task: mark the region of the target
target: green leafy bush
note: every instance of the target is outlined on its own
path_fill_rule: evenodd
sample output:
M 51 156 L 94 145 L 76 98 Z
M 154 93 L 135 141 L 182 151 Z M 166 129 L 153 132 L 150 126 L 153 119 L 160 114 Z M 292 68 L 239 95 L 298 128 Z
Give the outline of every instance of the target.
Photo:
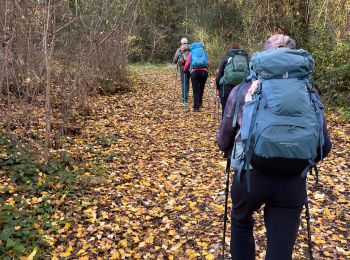
M 44 258 L 44 255 L 50 247 L 43 238 L 45 232 L 51 225 L 50 217 L 55 210 L 53 201 L 49 200 L 45 200 L 44 196 L 50 196 L 50 192 L 61 193 L 68 193 L 75 189 L 81 173 L 74 166 L 75 161 L 70 157 L 64 154 L 57 155 L 48 163 L 44 163 L 37 159 L 30 145 L 20 145 L 18 141 L 12 136 L 4 135 L 0 135 L 0 173 L 2 178 L 8 180 L 7 185 L 0 189 L 0 259 L 17 259 L 32 252 L 34 248 L 40 248 L 35 256 L 39 258 Z M 40 199 L 39 203 L 32 203 Z
M 327 42 L 329 43 L 324 42 L 318 46 L 312 48 L 312 53 L 314 57 L 316 66 L 315 67 L 315 79 L 322 94 L 324 100 L 338 110 L 339 113 L 342 110 L 346 111 L 349 107 L 350 89 L 350 63 L 348 62 L 350 59 L 350 43 L 338 40 L 340 41 Z

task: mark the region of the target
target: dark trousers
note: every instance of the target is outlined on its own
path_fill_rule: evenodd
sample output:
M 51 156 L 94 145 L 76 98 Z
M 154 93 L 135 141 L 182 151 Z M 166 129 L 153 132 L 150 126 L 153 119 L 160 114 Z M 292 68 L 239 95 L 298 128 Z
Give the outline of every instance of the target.
M 266 229 L 267 243 L 266 260 L 287 260 L 292 259 L 292 252 L 296 239 L 302 210 L 306 197 L 306 178 L 302 178 L 300 175 L 288 176 L 276 176 L 259 173 L 252 170 L 250 177 L 250 183 L 251 191 L 247 192 L 246 176 L 242 176 L 240 183 L 235 177 L 232 185 L 232 189 L 231 193 L 233 204 L 231 215 L 231 244 L 230 249 L 233 260 L 248 260 L 255 259 L 255 246 L 253 234 L 253 229 L 254 221 L 252 214 L 260 208 L 264 203 L 264 220 Z
M 220 87 L 219 91 L 219 95 L 222 107 L 222 116 L 224 115 L 224 111 L 226 106 L 227 100 L 231 91 L 234 87 L 235 86 L 228 85 L 224 85 Z
M 180 66 L 180 77 L 181 81 L 182 99 L 186 99 L 184 100 L 187 101 L 187 99 L 189 92 L 189 86 L 190 74 L 188 72 L 184 72 L 183 70 L 183 66 Z M 186 94 L 184 97 L 184 91 L 186 89 Z
M 208 76 L 208 72 L 203 70 L 196 70 L 198 71 L 193 71 L 191 74 L 191 79 L 193 92 L 194 102 L 194 106 L 192 106 L 196 109 L 199 109 L 202 105 L 204 90 L 205 84 L 207 80 Z

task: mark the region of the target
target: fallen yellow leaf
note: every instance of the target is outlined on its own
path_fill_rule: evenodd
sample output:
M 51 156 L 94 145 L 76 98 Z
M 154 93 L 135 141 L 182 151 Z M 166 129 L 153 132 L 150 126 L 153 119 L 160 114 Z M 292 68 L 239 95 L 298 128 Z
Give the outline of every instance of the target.
M 174 236 L 178 233 L 174 230 L 170 230 L 169 233 L 169 235 Z
M 216 257 L 214 255 L 210 253 L 211 254 L 206 255 L 205 259 L 208 260 L 212 260 Z
M 119 245 L 125 248 L 126 246 L 127 248 L 128 241 L 125 239 L 121 240 L 121 242 L 120 240 Z
M 115 251 L 112 255 L 112 259 L 115 260 L 120 259 L 120 255 L 118 251 Z
M 31 253 L 27 258 L 27 260 L 33 260 L 35 255 L 36 255 L 38 249 L 36 246 Z
M 145 244 L 146 242 L 148 244 L 153 243 L 154 239 L 155 238 L 151 235 L 145 240 Z
M 69 246 L 65 252 L 60 255 L 63 257 L 69 257 L 70 256 L 72 251 L 73 251 L 73 247 L 71 246 Z
M 71 224 L 70 223 L 66 223 L 64 227 L 64 231 L 65 229 L 66 231 L 70 228 Z
M 175 251 L 181 248 L 183 246 L 181 245 L 183 244 L 179 243 L 175 245 L 170 249 L 173 251 Z

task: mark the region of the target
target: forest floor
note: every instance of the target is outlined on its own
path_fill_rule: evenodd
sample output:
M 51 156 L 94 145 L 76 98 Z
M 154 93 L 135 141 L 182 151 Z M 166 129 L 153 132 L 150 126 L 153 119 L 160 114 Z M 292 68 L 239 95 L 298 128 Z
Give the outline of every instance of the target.
M 225 179 L 225 162 L 215 143 L 220 117 L 208 87 L 206 87 L 203 108 L 199 113 L 192 112 L 192 92 L 189 98 L 186 113 L 180 99 L 180 86 L 175 84 L 175 68 L 171 66 L 161 68 L 151 67 L 132 67 L 131 71 L 138 75 L 133 84 L 132 91 L 118 95 L 97 97 L 93 115 L 84 119 L 84 126 L 80 134 L 68 137 L 61 143 L 60 152 L 68 152 L 77 168 L 85 169 L 73 184 L 62 183 L 34 195 L 21 193 L 9 179 L 4 170 L 0 170 L 2 174 L 0 188 L 5 196 L 4 205 L 18 209 L 36 209 L 32 228 L 43 239 L 43 243 L 27 253 L 53 259 L 151 259 L 219 259 L 223 227 Z M 315 176 L 309 176 L 308 181 L 313 249 L 314 259 L 350 259 L 350 169 L 350 123 L 329 112 L 327 117 L 334 147 L 330 156 L 319 165 L 319 188 L 315 189 Z M 303 211 L 302 221 L 294 251 L 294 259 L 307 259 L 308 243 L 305 216 Z M 254 229 L 258 259 L 263 259 L 265 254 L 265 231 L 261 209 L 255 216 L 256 222 Z M 15 225 L 11 236 L 15 242 L 15 232 L 25 229 L 23 222 Z M 230 220 L 228 224 L 226 253 L 228 258 Z M 0 241 L 0 249 L 11 248 L 11 244 L 5 247 L 6 241 Z M 45 182 L 45 175 L 41 175 L 40 186 Z M 7 254 L 0 250 L 2 256 Z

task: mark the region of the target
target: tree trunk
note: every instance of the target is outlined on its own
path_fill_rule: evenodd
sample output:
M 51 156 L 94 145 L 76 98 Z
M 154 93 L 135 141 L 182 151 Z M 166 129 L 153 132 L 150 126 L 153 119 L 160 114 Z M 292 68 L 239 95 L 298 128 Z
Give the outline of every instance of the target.
M 46 72 L 46 77 L 45 100 L 45 136 L 44 157 L 46 162 L 48 162 L 49 154 L 50 137 L 51 129 L 51 83 L 50 85 L 51 77 L 51 59 L 50 54 L 48 48 L 48 31 L 50 19 L 51 0 L 48 0 L 47 5 L 47 11 L 46 22 L 44 26 L 43 41 L 44 49 L 44 53 Z

